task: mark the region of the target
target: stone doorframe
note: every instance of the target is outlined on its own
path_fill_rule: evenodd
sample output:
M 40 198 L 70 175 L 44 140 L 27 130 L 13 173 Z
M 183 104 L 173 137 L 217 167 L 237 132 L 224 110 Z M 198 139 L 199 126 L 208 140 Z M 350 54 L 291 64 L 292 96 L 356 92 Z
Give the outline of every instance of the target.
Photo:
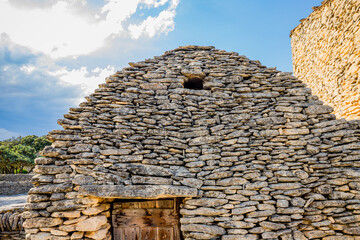
M 199 197 L 199 190 L 197 189 L 183 186 L 161 185 L 132 185 L 128 186 L 112 185 L 104 185 L 100 186 L 94 185 L 84 185 L 79 187 L 78 194 L 86 208 L 83 212 L 87 213 L 82 217 L 86 218 L 77 226 L 75 235 L 81 235 L 95 239 L 103 239 L 108 240 L 112 239 L 111 210 L 112 203 L 117 200 L 134 200 L 141 199 L 145 200 L 164 199 L 195 198 Z

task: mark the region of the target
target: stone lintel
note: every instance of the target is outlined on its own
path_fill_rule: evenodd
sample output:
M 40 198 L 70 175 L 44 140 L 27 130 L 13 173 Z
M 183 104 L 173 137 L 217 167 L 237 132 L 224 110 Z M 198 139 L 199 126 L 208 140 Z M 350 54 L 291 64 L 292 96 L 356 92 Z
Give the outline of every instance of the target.
M 104 186 L 88 185 L 84 185 L 79 188 L 79 193 L 84 196 L 98 197 L 105 198 L 113 198 L 132 199 L 137 198 L 156 199 L 161 198 L 184 197 L 198 197 L 198 191 L 196 188 L 192 188 L 183 186 L 159 185 L 136 185 L 130 186 L 112 185 Z

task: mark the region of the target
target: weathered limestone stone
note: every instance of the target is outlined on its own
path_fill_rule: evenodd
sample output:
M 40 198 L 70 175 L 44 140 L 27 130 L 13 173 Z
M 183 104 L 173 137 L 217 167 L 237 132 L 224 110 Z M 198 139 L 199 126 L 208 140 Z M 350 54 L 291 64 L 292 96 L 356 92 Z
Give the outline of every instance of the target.
M 323 231 L 319 230 L 315 230 L 313 231 L 304 231 L 305 236 L 310 239 L 319 238 L 325 237 L 327 234 Z
M 347 200 L 351 199 L 355 197 L 355 194 L 339 191 L 333 191 L 330 195 L 331 198 L 334 199 L 340 199 Z
M 265 229 L 276 230 L 284 229 L 287 227 L 284 224 L 276 223 L 269 222 L 265 221 L 261 222 L 258 224 Z
M 203 79 L 205 77 L 205 73 L 200 70 L 201 69 L 185 69 L 181 71 L 181 75 L 182 74 L 186 77 L 192 79 L 192 78 L 196 78 Z
M 88 215 L 96 215 L 109 209 L 110 208 L 110 204 L 101 204 L 101 205 L 87 208 L 81 212 L 83 213 L 81 214 Z
M 107 149 L 105 150 L 101 150 L 100 153 L 106 156 L 111 155 L 126 155 L 132 152 L 131 151 L 130 149 Z
M 81 216 L 78 218 L 70 219 L 63 222 L 64 225 L 72 225 L 84 220 L 88 218 L 88 216 Z
M 69 184 L 48 184 L 50 185 L 46 185 L 37 187 L 30 189 L 29 194 L 47 194 L 63 192 L 68 192 L 72 190 L 72 186 Z
M 247 216 L 252 218 L 261 217 L 267 217 L 275 214 L 277 212 L 274 210 L 266 210 L 262 211 L 258 211 L 250 212 Z
M 295 240 L 296 239 L 303 240 L 307 240 L 307 239 L 303 233 L 297 230 L 295 230 L 293 234 Z
M 80 216 L 80 211 L 69 211 L 65 212 L 55 212 L 51 214 L 52 217 L 59 218 L 59 217 L 62 218 L 79 218 Z
M 94 183 L 94 178 L 90 176 L 80 175 L 81 174 L 77 175 L 76 175 L 72 181 L 73 184 L 80 185 L 88 185 L 92 183 L 93 181 Z
M 72 232 L 76 231 L 76 224 L 68 224 L 67 220 L 66 222 L 65 220 L 64 225 L 59 226 L 59 230 L 66 232 Z
M 273 184 L 269 185 L 269 187 L 274 189 L 281 190 L 285 190 L 296 189 L 301 187 L 303 186 L 299 183 L 279 183 L 277 184 Z
M 256 211 L 258 209 L 254 206 L 248 206 L 250 207 L 236 208 L 232 210 L 232 214 L 241 215 L 241 214 L 245 214 L 247 213 Z
M 283 129 L 282 132 L 282 134 L 287 135 L 304 135 L 309 134 L 309 130 L 307 129 Z
M 70 240 L 71 238 L 71 240 L 78 239 L 82 239 L 84 234 L 83 232 L 74 232 L 71 236 Z
M 72 169 L 68 166 L 64 166 L 46 165 L 36 165 L 33 171 L 36 173 L 41 174 L 46 174 L 53 175 L 61 173 L 68 173 L 72 172 Z
M 32 203 L 37 202 L 47 201 L 51 198 L 50 197 L 46 195 L 37 194 L 33 194 L 29 196 L 27 200 L 27 201 Z
M 256 181 L 258 182 L 248 183 L 246 184 L 245 187 L 246 190 L 259 190 L 268 186 L 268 183 L 264 181 Z
M 164 185 L 168 185 L 172 184 L 172 179 L 157 177 L 149 177 L 137 176 L 133 176 L 131 179 L 132 183 L 135 184 L 151 184 Z
M 189 231 L 200 232 L 212 235 L 223 235 L 226 233 L 225 229 L 220 227 L 214 226 L 205 225 L 201 224 L 184 224 L 186 225 L 182 225 L 181 230 L 184 231 Z
M 220 227 L 229 228 L 238 228 L 249 229 L 254 227 L 255 225 L 254 223 L 242 221 L 228 221 L 224 222 L 218 225 L 222 226 Z
M 186 204 L 191 205 L 198 206 L 213 207 L 226 204 L 229 201 L 226 199 L 219 199 L 213 198 L 215 199 L 209 198 L 204 198 L 200 199 L 191 199 L 186 201 Z
M 40 233 L 32 234 L 30 235 L 29 239 L 32 240 L 47 240 L 51 238 L 51 233 L 47 232 L 38 232 Z
M 182 218 L 181 217 L 180 222 L 185 224 L 200 223 L 210 223 L 214 221 L 214 218 L 212 217 L 193 217 L 189 218 Z
M 52 235 L 61 236 L 67 236 L 68 234 L 69 233 L 59 230 L 54 229 L 50 231 Z
M 45 209 L 49 212 L 53 212 L 64 211 L 74 210 L 79 208 L 82 206 L 79 204 L 77 204 L 77 201 L 73 199 L 68 199 L 70 200 L 66 200 L 54 201 L 51 206 L 50 206 Z
M 257 235 L 247 234 L 243 235 L 226 235 L 222 236 L 221 240 L 236 240 L 240 239 L 245 240 L 255 240 L 259 239 Z
M 158 166 L 147 165 L 135 164 L 131 164 L 126 166 L 129 171 L 134 174 L 143 175 L 147 175 L 164 177 L 172 175 L 172 172 L 168 169 Z
M 333 191 L 332 187 L 329 185 L 322 185 L 318 187 L 317 186 L 316 190 L 318 193 L 323 194 L 331 194 Z
M 65 155 L 65 152 L 59 149 L 54 148 L 50 146 L 46 146 L 41 152 L 41 155 L 47 157 L 58 157 L 62 155 Z
M 331 113 L 333 111 L 332 107 L 325 105 L 313 105 L 309 106 L 309 107 L 305 109 L 305 112 L 309 115 L 320 114 Z
M 198 195 L 198 191 L 195 189 L 187 187 L 166 185 L 154 185 L 146 186 L 142 185 L 126 186 L 95 186 L 92 185 L 88 186 L 80 186 L 79 193 L 86 196 L 87 195 L 99 197 L 120 198 L 135 198 L 145 196 L 149 198 L 155 198 L 172 196 L 183 197 L 195 197 Z
M 232 177 L 234 178 L 228 178 L 220 180 L 219 179 L 216 183 L 216 185 L 223 186 L 227 186 L 242 185 L 248 182 L 246 179 L 237 177 Z
M 191 140 L 189 143 L 190 146 L 198 145 L 202 145 L 207 144 L 214 143 L 218 142 L 222 140 L 222 137 L 220 136 L 207 136 L 205 137 L 199 137 Z
M 101 229 L 96 231 L 90 232 L 85 233 L 85 237 L 87 237 L 93 239 L 100 240 L 105 239 L 108 234 L 108 231 L 110 227 L 110 224 L 107 225 L 107 226 Z
M 224 209 L 219 209 L 219 210 L 211 208 L 201 207 L 194 210 L 190 210 L 182 209 L 180 210 L 180 214 L 185 215 L 196 215 L 211 216 L 215 216 L 227 213 L 228 211 Z
M 356 237 L 347 235 L 343 235 L 341 236 L 330 236 L 322 238 L 325 240 L 355 240 L 355 238 Z
M 98 197 L 85 197 L 81 198 L 81 203 L 87 205 L 93 205 L 97 204 L 102 200 Z
M 107 223 L 107 219 L 106 216 L 100 215 L 101 216 L 97 216 L 91 217 L 77 223 L 76 228 L 77 231 L 86 232 L 91 232 L 98 231 L 101 227 Z
M 63 222 L 61 218 L 50 218 L 39 217 L 35 218 L 31 218 L 27 219 L 26 220 L 23 225 L 25 229 L 26 228 L 36 228 L 47 227 L 51 227 L 59 225 Z
M 198 189 L 203 185 L 203 181 L 198 179 L 192 178 L 186 178 L 181 181 L 181 182 L 184 186 L 193 187 Z
M 51 158 L 41 157 L 39 157 L 34 160 L 35 164 L 40 165 L 48 165 L 53 164 L 55 163 L 55 159 Z

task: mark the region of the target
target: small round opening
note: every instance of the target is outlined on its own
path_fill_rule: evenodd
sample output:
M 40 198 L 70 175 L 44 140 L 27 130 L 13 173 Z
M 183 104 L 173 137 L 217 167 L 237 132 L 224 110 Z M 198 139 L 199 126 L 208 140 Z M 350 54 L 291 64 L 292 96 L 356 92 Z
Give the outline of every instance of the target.
M 185 88 L 199 90 L 203 89 L 203 80 L 200 78 L 189 78 L 188 81 L 185 82 L 184 85 Z

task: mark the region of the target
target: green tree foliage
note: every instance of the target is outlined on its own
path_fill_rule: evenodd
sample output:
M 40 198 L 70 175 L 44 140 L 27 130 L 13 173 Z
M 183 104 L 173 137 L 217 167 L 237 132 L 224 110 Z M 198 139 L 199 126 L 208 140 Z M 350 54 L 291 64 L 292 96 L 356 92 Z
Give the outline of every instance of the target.
M 0 173 L 21 173 L 25 167 L 30 167 L 34 166 L 34 159 L 38 156 L 40 151 L 46 146 L 52 143 L 46 139 L 45 136 L 39 137 L 35 135 L 30 135 L 28 136 L 8 139 L 0 142 Z

